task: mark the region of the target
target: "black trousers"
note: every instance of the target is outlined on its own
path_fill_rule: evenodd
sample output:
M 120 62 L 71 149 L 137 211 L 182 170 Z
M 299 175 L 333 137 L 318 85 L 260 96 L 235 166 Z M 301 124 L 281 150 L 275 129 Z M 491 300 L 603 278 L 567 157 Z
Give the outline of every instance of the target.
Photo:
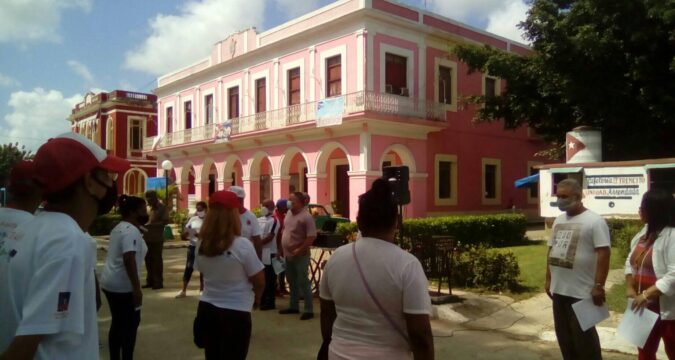
M 595 326 L 583 332 L 571 304 L 582 300 L 553 293 L 553 311 L 555 326 L 555 331 L 561 352 L 565 360 L 589 360 L 602 359 L 601 349 L 598 335 Z
M 188 246 L 186 264 L 183 277 L 183 282 L 187 284 L 190 280 L 194 269 L 195 253 L 195 246 L 191 245 Z
M 148 249 L 145 259 L 146 269 L 147 271 L 146 284 L 154 288 L 163 287 L 163 259 L 162 255 L 163 249 L 163 241 L 146 241 Z
M 275 301 L 277 276 L 272 265 L 265 265 L 265 285 L 262 296 L 260 305 L 262 309 L 270 309 L 275 308 Z
M 112 319 L 108 337 L 110 359 L 115 360 L 119 359 L 128 360 L 133 359 L 133 355 L 136 339 L 138 327 L 140 323 L 140 310 L 135 310 L 132 293 L 116 293 L 103 290 L 109 305 Z
M 204 336 L 204 348 L 206 360 L 220 360 L 224 359 L 233 360 L 244 360 L 247 356 L 250 340 L 252 326 L 251 323 L 251 313 L 247 312 L 228 309 L 219 308 L 207 302 L 200 301 L 198 307 L 198 316 L 201 322 Z

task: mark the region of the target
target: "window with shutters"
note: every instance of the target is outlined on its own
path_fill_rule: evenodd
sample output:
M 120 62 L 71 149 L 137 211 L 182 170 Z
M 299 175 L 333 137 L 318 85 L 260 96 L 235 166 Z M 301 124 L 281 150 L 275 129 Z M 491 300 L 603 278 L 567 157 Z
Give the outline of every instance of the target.
M 458 181 L 457 156 L 449 154 L 437 154 L 435 157 L 435 192 L 434 190 L 435 205 L 441 206 L 446 205 L 452 206 L 457 205 L 458 193 L 457 189 Z
M 214 95 L 210 94 L 205 96 L 204 100 L 205 112 L 204 110 L 205 116 L 205 124 L 213 124 L 214 109 L 213 96 Z
M 385 92 L 388 93 L 404 96 L 409 96 L 409 90 L 407 86 L 407 58 L 403 56 L 397 55 L 390 53 L 385 53 Z
M 239 87 L 235 86 L 228 89 L 228 119 L 239 118 Z
M 129 119 L 129 149 L 133 151 L 142 151 L 143 135 L 143 120 L 139 119 Z
M 337 55 L 326 59 L 326 77 L 327 81 L 326 88 L 326 97 L 330 97 L 337 96 L 341 95 L 342 80 L 341 75 L 341 56 Z
M 288 105 L 290 106 L 300 104 L 301 100 L 301 90 L 300 67 L 288 70 Z
M 255 96 L 256 104 L 255 110 L 257 114 L 266 111 L 266 78 L 260 78 L 255 81 L 256 97 Z
M 450 105 L 452 102 L 453 93 L 452 95 L 452 68 L 444 66 L 439 66 L 438 89 L 439 89 L 438 96 L 438 102 Z
M 184 102 L 184 111 L 185 129 L 191 129 L 192 127 L 192 102 L 190 101 L 186 101 L 188 102 Z
M 166 110 L 166 131 L 167 133 L 171 133 L 172 132 L 173 122 L 173 107 L 167 107 Z

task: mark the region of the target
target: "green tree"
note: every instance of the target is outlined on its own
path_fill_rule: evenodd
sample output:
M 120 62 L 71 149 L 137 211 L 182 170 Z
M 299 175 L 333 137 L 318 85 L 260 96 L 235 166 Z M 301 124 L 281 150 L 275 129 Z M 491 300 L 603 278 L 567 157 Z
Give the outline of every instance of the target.
M 24 159 L 32 159 L 33 157 L 32 151 L 26 149 L 24 145 L 19 146 L 18 142 L 14 143 L 4 144 L 0 146 L 0 187 L 6 187 L 9 179 L 10 172 L 15 163 Z
M 579 125 L 587 125 L 603 130 L 603 157 L 606 161 L 675 156 L 675 14 L 675 0 L 533 0 L 526 20 L 519 25 L 535 51 L 530 56 L 520 56 L 485 46 L 460 45 L 452 49 L 458 58 L 468 64 L 471 72 L 482 71 L 506 80 L 507 88 L 499 96 L 488 98 L 481 96 L 467 97 L 467 102 L 479 105 L 474 121 L 502 120 L 508 130 L 527 124 L 553 145 L 552 152 L 560 154 L 565 132 Z

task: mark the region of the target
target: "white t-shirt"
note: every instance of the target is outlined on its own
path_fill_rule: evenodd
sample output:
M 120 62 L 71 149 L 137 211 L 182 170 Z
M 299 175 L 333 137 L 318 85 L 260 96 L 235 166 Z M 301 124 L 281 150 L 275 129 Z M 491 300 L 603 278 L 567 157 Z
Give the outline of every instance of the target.
M 258 220 L 254 214 L 250 210 L 246 210 L 246 213 L 240 214 L 241 226 L 241 236 L 250 240 L 255 236 L 262 236 L 262 231 L 258 222 Z
M 195 246 L 198 239 L 197 236 L 200 230 L 203 223 L 203 219 L 198 216 L 194 216 L 190 218 L 185 226 L 185 231 L 188 232 L 189 239 L 189 243 L 191 246 Z
M 34 359 L 98 359 L 98 331 L 96 315 L 95 284 L 94 275 L 95 261 L 91 240 L 71 217 L 62 213 L 43 211 L 17 229 L 16 236 L 11 245 L 10 256 L 0 262 L 0 318 L 2 322 L 0 334 L 0 351 L 4 351 L 14 336 L 41 334 L 45 336 L 38 347 Z
M 201 296 L 200 300 L 220 308 L 251 312 L 254 301 L 254 295 L 249 278 L 265 268 L 258 258 L 255 250 L 250 240 L 242 237 L 236 237 L 229 249 L 219 256 L 209 257 L 199 254 L 199 247 L 202 242 L 197 242 L 195 267 L 204 277 L 204 290 Z
M 599 215 L 590 210 L 586 210 L 581 214 L 571 217 L 566 214 L 559 215 L 554 222 L 552 235 L 548 242 L 551 251 L 549 255 L 549 264 L 551 275 L 551 292 L 557 294 L 581 299 L 588 298 L 595 283 L 595 276 L 597 261 L 596 248 L 610 247 L 610 236 L 608 227 L 605 220 Z
M 375 352 L 377 348 L 386 349 L 397 349 L 405 353 L 410 352 L 409 345 L 382 314 L 369 295 L 363 283 L 352 254 L 352 244 L 339 247 L 329 258 L 321 278 L 320 287 L 320 298 L 327 300 L 331 300 L 335 303 L 337 315 L 333 328 L 332 338 L 348 343 L 370 345 Z M 399 328 L 407 335 L 407 330 L 404 314 L 431 314 L 431 303 L 428 291 L 428 282 L 420 263 L 413 255 L 400 249 L 397 245 L 379 239 L 363 237 L 356 242 L 356 254 L 370 288 L 380 303 Z
M 125 267 L 123 259 L 123 255 L 128 252 L 135 252 L 135 256 L 136 266 L 139 278 L 142 267 L 147 250 L 147 246 L 138 228 L 129 222 L 122 221 L 111 231 L 106 260 L 101 276 L 100 281 L 101 288 L 111 292 L 122 293 L 132 292 L 133 288 Z
M 271 265 L 271 255 L 276 254 L 277 250 L 276 236 L 277 236 L 280 227 L 278 221 L 270 214 L 267 216 L 263 216 L 258 218 L 259 224 L 262 230 L 261 238 L 265 238 L 271 233 L 275 234 L 274 235 L 271 241 L 267 243 L 262 245 L 262 260 L 263 264 L 267 265 Z

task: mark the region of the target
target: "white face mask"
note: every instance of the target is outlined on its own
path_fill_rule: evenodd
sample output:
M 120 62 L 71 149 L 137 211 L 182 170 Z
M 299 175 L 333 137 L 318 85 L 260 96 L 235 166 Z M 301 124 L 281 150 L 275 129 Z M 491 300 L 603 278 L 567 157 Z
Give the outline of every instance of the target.
M 197 211 L 197 213 L 196 213 L 198 217 L 203 218 L 205 217 L 205 213 L 207 212 L 204 211 Z
M 262 207 L 261 212 L 262 216 L 268 216 L 270 213 L 269 209 L 265 207 Z
M 292 204 L 293 204 L 291 200 L 287 200 L 287 207 L 288 209 L 292 209 Z

